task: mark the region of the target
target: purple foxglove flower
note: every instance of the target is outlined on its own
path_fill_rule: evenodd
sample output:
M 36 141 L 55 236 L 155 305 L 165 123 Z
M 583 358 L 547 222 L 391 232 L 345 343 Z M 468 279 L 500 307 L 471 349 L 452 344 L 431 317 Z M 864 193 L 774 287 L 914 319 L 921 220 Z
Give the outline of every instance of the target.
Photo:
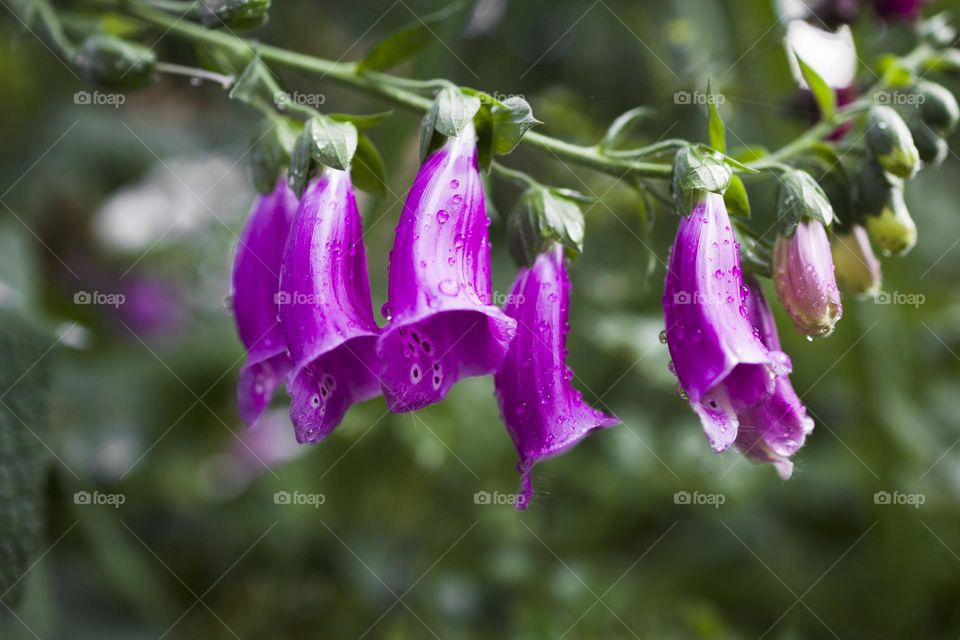
M 379 395 L 378 362 L 375 352 L 379 329 L 374 320 L 362 236 L 362 226 L 349 173 L 327 168 L 321 177 L 312 181 L 304 192 L 285 251 L 278 299 L 282 327 L 294 366 L 287 385 L 291 398 L 291 417 L 299 443 L 310 443 L 322 440 L 338 425 L 351 405 Z
M 775 376 L 786 372 L 789 359 L 782 353 L 769 351 L 756 336 L 743 301 L 744 290 L 738 249 L 722 196 L 705 192 L 695 203 L 689 216 L 681 218 L 669 262 L 664 293 L 665 333 L 672 360 L 672 367 L 687 398 L 700 418 L 711 447 L 717 452 L 725 450 L 735 442 L 739 425 L 737 414 L 765 400 L 773 390 Z
M 234 263 L 232 283 L 233 287 L 232 303 L 238 332 L 248 352 L 247 360 L 240 373 L 237 391 L 238 407 L 242 419 L 251 426 L 258 420 L 265 410 L 280 380 L 291 369 L 284 338 L 278 319 L 275 299 L 279 289 L 280 272 L 284 248 L 297 205 L 297 199 L 284 180 L 280 180 L 272 193 L 258 196 L 241 236 Z
M 778 295 L 799 332 L 811 338 L 828 336 L 842 315 L 842 307 L 835 276 L 830 244 L 823 224 L 818 220 L 802 219 L 791 237 L 778 235 L 774 248 L 774 281 Z
M 499 368 L 516 329 L 515 321 L 491 304 L 490 253 L 484 195 L 477 163 L 476 137 L 472 125 L 429 157 L 421 168 L 404 205 L 390 259 L 388 301 L 383 313 L 390 320 L 376 348 L 382 361 L 382 387 L 389 407 L 392 412 L 413 411 L 441 400 L 455 382 L 464 377 L 486 375 Z
M 510 346 L 502 367 L 493 377 L 503 419 L 519 454 L 518 471 L 522 474 L 521 491 L 514 505 L 521 511 L 528 506 L 533 493 L 531 474 L 532 467 L 539 461 L 565 452 L 594 430 L 618 424 L 619 420 L 589 406 L 570 382 L 573 374 L 565 362 L 570 283 L 566 270 L 562 246 L 557 245 L 537 258 L 533 266 L 520 272 L 508 298 L 506 313 L 517 321 L 517 333 Z
M 803 446 L 806 436 L 813 430 L 813 420 L 807 416 L 806 410 L 790 383 L 788 375 L 784 373 L 776 378 L 773 392 L 770 397 L 737 415 L 740 423 L 735 445 L 749 457 L 758 461 L 772 463 L 784 481 L 792 475 L 793 465 L 789 458 Z M 773 315 L 756 280 L 749 277 L 746 281 L 747 292 L 745 303 L 747 315 L 759 338 L 766 347 L 775 352 L 780 352 L 781 346 Z

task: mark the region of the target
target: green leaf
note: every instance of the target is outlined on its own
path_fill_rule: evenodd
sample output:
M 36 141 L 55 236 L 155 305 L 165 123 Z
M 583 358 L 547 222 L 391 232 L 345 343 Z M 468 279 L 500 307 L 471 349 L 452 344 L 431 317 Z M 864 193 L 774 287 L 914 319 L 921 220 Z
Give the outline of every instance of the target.
M 559 242 L 566 248 L 568 253 L 575 256 L 582 253 L 584 233 L 584 220 L 582 211 L 577 203 L 565 197 L 557 190 L 542 186 L 528 188 L 521 197 L 510 216 L 507 225 L 507 240 L 510 251 L 517 263 L 523 266 L 531 266 L 538 255 L 546 250 L 555 242 Z
M 794 169 L 782 173 L 778 197 L 778 204 L 777 215 L 783 226 L 785 235 L 791 235 L 802 219 L 809 219 L 818 220 L 826 226 L 830 225 L 835 218 L 833 208 L 827 196 L 821 187 L 811 175 L 805 171 Z
M 357 148 L 351 166 L 351 177 L 354 185 L 358 188 L 378 196 L 386 195 L 385 168 L 381 154 L 367 135 L 359 134 Z
M 419 137 L 419 150 L 420 162 L 422 163 L 432 148 L 436 130 L 436 124 L 439 106 L 439 102 L 435 100 L 431 105 L 421 122 Z
M 288 171 L 288 184 L 297 196 L 301 196 L 307 184 L 309 178 L 312 162 L 313 137 L 311 121 L 308 121 L 295 141 L 291 154 L 290 165 Z
M 42 517 L 50 455 L 48 447 L 53 446 L 49 402 L 55 353 L 47 353 L 54 343 L 53 338 L 12 310 L 4 309 L 0 314 L 0 360 L 4 363 L 0 370 L 0 388 L 4 389 L 3 401 L 0 405 L 0 558 L 0 592 L 9 606 L 16 609 L 25 581 L 20 580 L 37 559 L 38 553 L 48 545 Z
M 251 152 L 251 169 L 254 186 L 262 193 L 268 193 L 273 190 L 284 166 L 289 165 L 292 148 L 295 144 L 299 132 L 300 124 L 285 118 L 265 118 L 259 124 L 255 133 L 255 143 Z
M 739 147 L 730 152 L 729 157 L 742 163 L 747 163 L 756 161 L 769 155 L 769 150 L 763 146 L 755 145 L 749 146 Z
M 372 114 L 354 114 L 334 113 L 324 114 L 328 117 L 338 122 L 350 122 L 359 130 L 371 128 L 378 126 L 388 118 L 394 114 L 393 110 L 386 111 Z
M 809 88 L 813 94 L 819 108 L 821 116 L 824 120 L 830 120 L 835 116 L 837 105 L 837 98 L 834 89 L 830 87 L 816 71 L 800 58 L 800 56 L 794 52 L 797 60 L 800 67 L 801 73 Z
M 618 116 L 611 124 L 598 146 L 601 149 L 613 148 L 625 141 L 640 122 L 649 118 L 654 114 L 654 110 L 648 107 L 636 107 Z
M 729 186 L 724 194 L 724 198 L 728 211 L 732 214 L 741 216 L 748 219 L 751 215 L 749 199 L 745 186 L 741 178 L 737 175 L 733 175 Z
M 231 86 L 228 96 L 231 100 L 236 100 L 245 104 L 252 104 L 260 100 L 266 100 L 271 104 L 275 104 L 279 96 L 273 95 L 265 79 L 269 76 L 270 72 L 263 63 L 259 56 L 255 56 L 246 66 Z
M 517 96 L 511 96 L 502 102 L 503 106 L 497 105 L 492 106 L 493 130 L 493 151 L 498 155 L 505 155 L 510 153 L 518 146 L 526 132 L 532 128 L 542 123 L 533 116 L 531 106 L 524 98 Z
M 464 94 L 458 87 L 450 86 L 440 90 L 436 100 L 437 108 L 435 128 L 437 132 L 449 137 L 458 137 L 466 127 L 470 125 L 481 106 L 480 98 Z
M 311 152 L 314 159 L 320 163 L 338 170 L 347 170 L 358 146 L 358 133 L 356 127 L 350 122 L 339 122 L 325 116 L 319 116 L 311 120 L 311 130 L 314 147 Z
M 722 154 L 710 151 L 705 147 L 691 146 L 678 150 L 673 173 L 673 192 L 676 212 L 680 215 L 687 215 L 690 211 L 696 193 L 704 191 L 723 194 L 732 180 L 733 172 Z
M 478 164 L 481 171 L 486 172 L 489 170 L 493 158 L 494 134 L 494 124 L 492 111 L 490 105 L 486 104 L 482 104 L 474 119 L 475 128 L 477 137 L 477 142 Z
M 716 106 L 711 84 L 708 79 L 707 91 L 708 101 L 708 133 L 710 146 L 714 149 L 722 153 L 726 153 L 726 141 L 725 126 L 719 114 Z
M 435 37 L 432 27 L 454 15 L 464 7 L 463 2 L 456 2 L 436 12 L 420 17 L 414 22 L 390 35 L 373 46 L 358 63 L 358 70 L 363 71 L 382 71 L 393 67 L 411 58 L 427 45 Z

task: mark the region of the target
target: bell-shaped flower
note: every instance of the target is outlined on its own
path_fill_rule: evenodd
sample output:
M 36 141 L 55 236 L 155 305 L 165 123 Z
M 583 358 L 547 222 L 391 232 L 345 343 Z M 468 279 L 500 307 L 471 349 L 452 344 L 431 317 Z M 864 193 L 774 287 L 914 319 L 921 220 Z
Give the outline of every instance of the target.
M 539 461 L 565 452 L 594 430 L 618 424 L 617 419 L 593 408 L 583 401 L 581 393 L 571 385 L 572 371 L 565 363 L 570 287 L 562 246 L 557 245 L 538 257 L 532 267 L 520 271 L 507 300 L 506 313 L 517 321 L 517 335 L 511 343 L 502 367 L 493 377 L 503 419 L 519 454 L 518 471 L 522 474 L 521 491 L 514 503 L 520 511 L 528 506 L 533 493 L 531 469 Z
M 441 400 L 455 382 L 464 377 L 486 375 L 499 369 L 515 331 L 515 322 L 491 303 L 490 250 L 487 228 L 489 224 L 477 159 L 476 136 L 472 124 L 458 138 L 452 138 L 424 162 L 413 184 L 397 226 L 394 246 L 390 255 L 388 302 L 383 311 L 389 321 L 376 348 L 382 361 L 381 379 L 388 406 L 392 412 L 413 411 Z
M 362 235 L 362 226 L 349 173 L 327 168 L 320 178 L 311 182 L 302 197 L 285 251 L 278 298 L 282 326 L 293 367 L 288 383 L 291 400 L 291 416 L 299 443 L 319 442 L 333 431 L 351 405 L 379 395 L 378 362 L 376 355 L 377 326 L 374 320 Z
M 248 353 L 246 362 L 240 372 L 237 392 L 238 408 L 242 419 L 251 427 L 261 417 L 282 377 L 289 371 L 291 364 L 286 352 L 286 346 L 277 315 L 276 299 L 279 289 L 280 273 L 284 249 L 297 206 L 297 199 L 284 180 L 280 180 L 272 193 L 258 196 L 241 236 L 234 262 L 232 280 L 232 304 L 238 333 Z
M 800 333 L 811 338 L 828 336 L 842 315 L 842 306 L 836 281 L 830 244 L 824 226 L 821 221 L 805 218 L 800 221 L 792 235 L 779 234 L 775 242 L 773 260 L 774 281 L 778 296 Z
M 866 230 L 860 224 L 854 224 L 848 230 L 838 233 L 831 243 L 831 247 L 837 280 L 844 290 L 857 296 L 868 297 L 876 296 L 880 290 L 882 279 L 881 265 L 872 248 Z
M 738 414 L 767 399 L 773 390 L 775 377 L 788 371 L 789 359 L 782 353 L 768 350 L 757 337 L 749 321 L 743 299 L 745 294 L 738 248 L 722 196 L 714 193 L 703 193 L 695 200 L 690 215 L 681 218 L 668 266 L 664 294 L 665 334 L 675 372 L 683 392 L 700 418 L 710 444 L 715 451 L 723 451 L 735 442 L 739 425 Z
M 791 384 L 788 375 L 785 373 L 776 377 L 772 394 L 765 400 L 739 414 L 739 427 L 736 444 L 747 456 L 758 461 L 772 463 L 781 477 L 785 480 L 791 476 L 793 468 L 790 458 L 803 446 L 806 436 L 812 431 L 814 424 Z M 756 333 L 765 346 L 774 352 L 781 352 L 781 346 L 773 314 L 757 282 L 751 278 L 746 278 L 747 293 L 744 302 L 748 318 Z

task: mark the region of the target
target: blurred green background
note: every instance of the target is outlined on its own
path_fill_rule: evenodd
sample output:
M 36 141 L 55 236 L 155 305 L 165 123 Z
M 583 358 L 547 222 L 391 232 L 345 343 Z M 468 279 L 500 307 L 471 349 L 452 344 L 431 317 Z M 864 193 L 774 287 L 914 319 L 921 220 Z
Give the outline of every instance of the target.
M 830 339 L 807 343 L 779 316 L 783 340 L 795 364 L 793 382 L 817 422 L 789 483 L 734 452 L 712 455 L 694 415 L 673 390 L 659 304 L 663 270 L 676 219 L 660 211 L 652 238 L 655 270 L 648 279 L 639 206 L 627 185 L 522 149 L 503 161 L 548 182 L 601 197 L 588 211 L 586 251 L 575 267 L 569 355 L 585 397 L 619 415 L 624 424 L 591 437 L 570 453 L 537 467 L 535 505 L 520 515 L 501 499 L 516 490 L 515 453 L 498 415 L 490 378 L 463 381 L 442 403 L 413 415 L 389 415 L 381 398 L 354 408 L 328 442 L 307 448 L 295 445 L 282 398 L 259 433 L 246 433 L 234 406 L 234 385 L 243 354 L 226 305 L 231 255 L 253 195 L 244 158 L 257 116 L 213 86 L 169 77 L 115 105 L 75 104 L 75 92 L 90 91 L 6 11 L 2 11 L 0 158 L 0 383 L 1 572 L 17 582 L 0 600 L 0 638 L 227 638 L 280 640 L 306 638 L 956 638 L 960 633 L 960 421 L 957 402 L 960 337 L 957 212 L 958 156 L 920 175 L 906 193 L 921 239 L 909 257 L 884 261 L 885 290 L 913 296 L 916 305 L 845 301 L 843 319 Z M 550 135 L 592 144 L 615 115 L 640 104 L 657 109 L 642 138 L 706 138 L 704 106 L 674 103 L 674 92 L 703 90 L 708 75 L 721 94 L 730 144 L 782 145 L 804 129 L 775 11 L 769 0 L 487 1 L 441 28 L 428 51 L 399 71 L 412 77 L 444 77 L 502 95 L 524 95 Z M 254 34 L 265 42 L 329 58 L 356 59 L 369 44 L 441 2 L 356 0 L 341 2 L 274 2 L 270 24 Z M 361 199 L 375 309 L 385 300 L 387 256 L 403 198 L 416 169 L 417 117 L 401 112 L 370 133 L 386 157 L 392 196 Z M 276 69 L 291 90 L 324 95 L 323 111 L 375 112 L 384 106 L 327 81 Z M 913 46 L 909 28 L 882 25 L 868 14 L 854 28 L 862 61 Z M 504 246 L 502 218 L 492 226 L 495 292 L 506 293 L 515 271 Z M 191 50 L 175 38 L 147 32 L 161 59 L 192 64 Z M 79 305 L 81 293 L 124 293 L 124 305 Z M 496 182 L 495 208 L 508 212 L 518 191 Z M 880 493 L 922 496 L 922 505 L 876 503 Z M 713 496 L 718 505 L 677 504 L 676 492 Z M 276 504 L 276 492 L 313 496 L 314 504 Z

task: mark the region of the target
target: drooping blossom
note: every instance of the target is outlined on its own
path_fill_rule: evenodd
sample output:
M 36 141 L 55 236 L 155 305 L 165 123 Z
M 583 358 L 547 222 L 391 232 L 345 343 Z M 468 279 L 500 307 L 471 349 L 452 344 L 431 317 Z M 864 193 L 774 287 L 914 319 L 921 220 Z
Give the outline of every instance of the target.
M 803 446 L 806 436 L 813 430 L 814 424 L 792 386 L 787 372 L 776 377 L 772 394 L 760 403 L 738 414 L 739 423 L 736 444 L 750 459 L 773 464 L 782 479 L 789 479 L 794 468 L 790 458 Z M 745 281 L 747 292 L 744 303 L 747 310 L 747 316 L 757 335 L 766 347 L 775 352 L 781 352 L 781 346 L 773 315 L 758 283 L 749 276 Z
M 471 124 L 458 138 L 452 138 L 424 162 L 413 184 L 397 226 L 394 246 L 390 255 L 388 301 L 383 313 L 390 318 L 377 347 L 382 363 L 382 387 L 389 407 L 392 412 L 414 411 L 442 399 L 458 379 L 489 374 L 500 366 L 515 332 L 516 322 L 491 303 L 490 252 L 484 196 L 477 160 L 476 135 Z
M 782 352 L 768 350 L 757 337 L 748 319 L 738 247 L 722 197 L 713 193 L 703 193 L 696 199 L 690 215 L 681 219 L 669 261 L 664 292 L 665 333 L 674 371 L 685 395 L 700 418 L 710 444 L 715 451 L 723 451 L 733 444 L 737 436 L 739 422 L 738 415 L 768 398 L 773 391 L 775 376 L 787 372 L 789 360 Z
M 857 296 L 870 297 L 874 296 L 879 292 L 882 279 L 881 265 L 873 250 L 866 230 L 860 224 L 854 224 L 846 231 L 838 233 L 831 243 L 831 247 L 837 280 L 844 290 Z
M 349 173 L 327 168 L 320 178 L 311 181 L 302 197 L 284 256 L 279 298 L 280 318 L 293 366 L 288 385 L 291 401 L 291 417 L 299 443 L 310 443 L 322 440 L 338 425 L 352 404 L 379 396 L 378 363 L 376 356 L 377 325 L 374 320 L 362 236 L 362 226 Z
M 836 280 L 830 244 L 823 224 L 819 220 L 802 219 L 791 236 L 779 234 L 775 242 L 773 261 L 774 281 L 779 298 L 801 334 L 810 337 L 823 337 L 829 335 L 842 315 L 842 306 Z
M 239 413 L 245 422 L 252 426 L 264 412 L 276 388 L 291 366 L 286 350 L 284 338 L 277 316 L 276 297 L 279 290 L 280 273 L 284 249 L 297 206 L 297 199 L 284 180 L 280 180 L 272 193 L 258 196 L 241 236 L 234 262 L 232 281 L 232 302 L 235 320 L 240 337 L 248 352 L 246 363 L 240 371 L 237 393 Z
M 571 385 L 573 374 L 565 361 L 570 289 L 562 247 L 558 245 L 537 258 L 532 267 L 521 270 L 511 290 L 505 312 L 517 322 L 517 335 L 511 343 L 502 367 L 494 376 L 496 391 L 503 419 L 519 454 L 518 471 L 522 474 L 521 491 L 515 502 L 516 508 L 522 510 L 528 506 L 533 493 L 531 477 L 532 467 L 539 461 L 565 452 L 594 430 L 618 424 L 617 419 L 593 408 L 583 401 L 581 393 Z

